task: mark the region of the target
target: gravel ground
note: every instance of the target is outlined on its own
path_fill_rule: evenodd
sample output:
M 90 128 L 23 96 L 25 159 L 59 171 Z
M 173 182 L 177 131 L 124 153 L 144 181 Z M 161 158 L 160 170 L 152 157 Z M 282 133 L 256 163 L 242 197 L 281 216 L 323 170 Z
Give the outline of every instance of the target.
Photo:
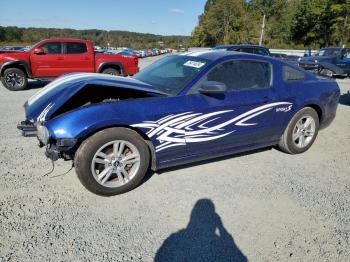
M 66 175 L 55 177 L 67 171 L 71 166 L 70 162 L 58 161 L 54 173 L 44 177 L 51 168 L 50 162 L 44 157 L 43 150 L 38 148 L 36 138 L 22 138 L 16 130 L 16 124 L 24 117 L 22 104 L 43 85 L 31 83 L 32 89 L 20 92 L 11 92 L 0 86 L 0 113 L 2 122 L 0 126 L 0 261 L 182 261 L 186 258 L 190 261 L 277 261 L 349 261 L 350 251 L 350 167 L 350 101 L 343 95 L 339 106 L 336 119 L 330 127 L 320 132 L 315 144 L 304 154 L 291 156 L 274 149 L 229 157 L 185 167 L 165 170 L 158 174 L 154 174 L 138 188 L 126 194 L 108 198 L 93 195 L 82 187 L 73 170 Z M 338 81 L 343 93 L 350 89 L 350 79 Z M 142 66 L 153 61 L 148 58 L 141 61 Z

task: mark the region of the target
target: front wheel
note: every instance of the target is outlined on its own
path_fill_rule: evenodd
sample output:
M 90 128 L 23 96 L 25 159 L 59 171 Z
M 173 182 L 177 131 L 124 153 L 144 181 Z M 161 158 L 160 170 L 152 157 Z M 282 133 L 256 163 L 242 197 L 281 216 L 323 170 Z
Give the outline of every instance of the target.
M 295 114 L 289 123 L 282 136 L 279 143 L 279 148 L 286 153 L 295 154 L 303 153 L 309 149 L 315 140 L 317 136 L 319 127 L 319 118 L 317 112 L 313 109 L 309 107 L 305 107 Z
M 76 172 L 81 183 L 90 191 L 99 195 L 104 195 L 109 196 L 124 193 L 134 188 L 141 182 L 147 171 L 149 166 L 150 158 L 149 150 L 147 145 L 141 136 L 136 132 L 132 130 L 124 128 L 108 128 L 97 133 L 84 141 L 78 149 L 74 159 Z
M 16 68 L 9 68 L 4 71 L 4 74 L 1 80 L 4 86 L 9 90 L 13 91 L 17 91 L 24 90 L 27 86 L 28 82 L 26 74 L 20 69 Z

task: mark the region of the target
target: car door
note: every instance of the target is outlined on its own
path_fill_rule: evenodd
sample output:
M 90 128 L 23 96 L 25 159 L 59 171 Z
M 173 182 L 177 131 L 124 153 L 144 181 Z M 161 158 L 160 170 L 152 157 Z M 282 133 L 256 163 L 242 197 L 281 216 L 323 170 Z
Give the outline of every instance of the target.
M 31 62 L 33 75 L 36 77 L 55 77 L 61 75 L 65 72 L 64 67 L 65 69 L 65 63 L 63 55 L 63 46 L 61 42 L 47 42 L 37 47 L 44 50 L 44 54 L 34 54 L 34 51 L 31 55 Z
M 187 149 L 189 155 L 202 155 L 213 154 L 217 152 L 230 151 L 242 147 L 252 147 L 256 145 L 267 143 L 271 140 L 275 132 L 273 124 L 273 120 L 275 112 L 275 107 L 280 105 L 274 85 L 273 76 L 273 67 L 271 63 L 262 60 L 234 59 L 218 65 L 208 73 L 190 90 L 187 96 L 187 107 L 194 113 L 199 114 L 194 118 L 178 127 L 185 130 L 186 136 Z M 208 95 L 200 94 L 199 90 L 204 81 L 215 81 L 224 83 L 227 89 L 226 93 L 217 95 Z
M 94 55 L 90 52 L 94 52 L 93 51 L 89 52 L 86 44 L 81 42 L 65 42 L 64 45 L 64 52 L 63 56 L 64 60 L 66 63 L 64 70 L 65 73 L 74 72 L 94 72 Z
M 341 56 L 338 57 L 336 63 L 336 65 L 343 69 L 346 74 L 350 74 L 350 49 L 347 49 L 342 51 Z

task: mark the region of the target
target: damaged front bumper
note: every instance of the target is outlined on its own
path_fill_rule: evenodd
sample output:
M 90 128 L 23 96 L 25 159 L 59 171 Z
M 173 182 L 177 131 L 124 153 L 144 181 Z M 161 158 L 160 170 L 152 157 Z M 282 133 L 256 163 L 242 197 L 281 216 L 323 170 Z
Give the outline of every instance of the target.
M 21 129 L 21 134 L 26 137 L 33 137 L 37 136 L 37 128 L 35 124 L 34 126 L 34 123 L 28 120 L 25 120 L 18 124 L 17 127 L 20 131 Z
M 62 139 L 58 140 L 54 143 L 49 143 L 46 147 L 45 156 L 54 161 L 58 160 L 58 159 L 62 158 L 65 160 L 72 160 L 74 157 L 74 153 L 77 146 L 77 139 Z

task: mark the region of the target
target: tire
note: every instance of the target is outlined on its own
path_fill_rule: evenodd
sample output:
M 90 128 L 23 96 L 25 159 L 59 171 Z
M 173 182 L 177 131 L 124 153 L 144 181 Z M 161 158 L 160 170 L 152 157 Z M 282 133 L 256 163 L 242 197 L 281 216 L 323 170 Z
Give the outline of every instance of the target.
M 102 74 L 106 74 L 118 76 L 120 75 L 120 71 L 116 70 L 118 69 L 112 68 L 107 68 L 103 70 L 102 73 Z
M 15 68 L 9 68 L 4 71 L 4 75 L 1 79 L 3 85 L 9 90 L 14 91 L 18 91 L 26 89 L 28 84 L 28 80 L 26 74 L 21 69 Z
M 319 128 L 319 118 L 317 112 L 313 109 L 309 107 L 305 107 L 296 113 L 293 117 L 289 123 L 282 136 L 279 143 L 279 148 L 283 151 L 290 154 L 297 154 L 302 153 L 308 150 L 311 146 L 315 140 L 317 136 Z M 309 126 L 306 122 L 307 118 L 309 122 Z
M 98 132 L 85 140 L 80 146 L 76 152 L 74 162 L 77 175 L 79 179 L 86 189 L 98 195 L 109 196 L 125 193 L 133 189 L 138 186 L 147 172 L 150 162 L 150 155 L 148 146 L 141 136 L 136 132 L 131 129 L 119 128 L 109 128 Z M 122 154 L 118 154 L 120 149 Z M 133 161 L 136 163 L 128 163 Z

